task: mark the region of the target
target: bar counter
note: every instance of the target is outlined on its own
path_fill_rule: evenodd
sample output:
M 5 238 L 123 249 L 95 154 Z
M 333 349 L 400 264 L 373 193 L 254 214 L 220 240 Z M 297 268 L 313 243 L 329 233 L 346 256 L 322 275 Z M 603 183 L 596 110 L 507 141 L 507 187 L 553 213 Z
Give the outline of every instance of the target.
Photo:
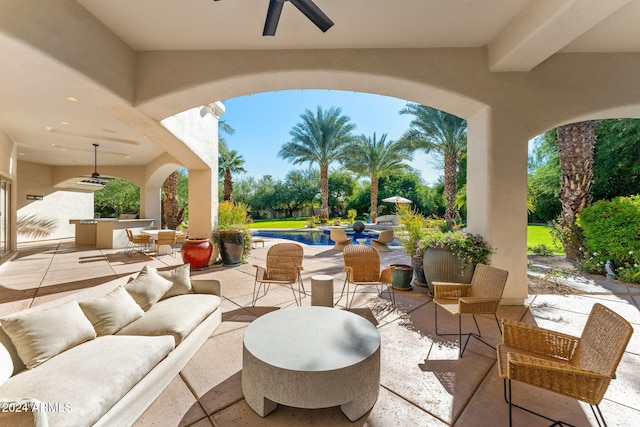
M 126 233 L 126 229 L 131 229 L 137 234 L 145 227 L 154 225 L 154 219 L 139 219 L 94 218 L 90 219 L 70 219 L 69 223 L 75 225 L 75 241 L 76 245 L 92 245 L 99 249 L 123 248 L 127 246 L 128 240 Z

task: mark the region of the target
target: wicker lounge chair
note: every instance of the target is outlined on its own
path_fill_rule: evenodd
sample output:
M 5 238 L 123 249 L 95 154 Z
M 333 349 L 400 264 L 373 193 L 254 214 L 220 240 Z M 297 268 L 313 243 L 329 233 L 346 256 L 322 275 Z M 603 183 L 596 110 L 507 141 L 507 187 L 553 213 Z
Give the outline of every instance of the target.
M 377 239 L 371 239 L 371 246 L 375 247 L 378 251 L 383 252 L 389 252 L 392 250 L 386 245 L 394 240 L 394 230 L 384 230 L 379 234 Z
M 482 339 L 480 330 L 475 316 L 479 314 L 493 315 L 500 330 L 500 325 L 496 314 L 508 276 L 508 271 L 482 264 L 478 264 L 475 269 L 471 284 L 434 282 L 435 325 L 436 335 L 458 335 L 459 355 L 462 356 L 471 337 L 475 338 L 494 349 L 496 348 Z M 442 307 L 451 314 L 458 316 L 458 334 L 438 332 L 438 307 Z M 467 333 L 467 339 L 463 347 L 461 342 L 462 336 L 462 314 L 471 314 L 477 329 L 477 333 Z
M 615 372 L 633 332 L 631 325 L 619 315 L 597 302 L 593 307 L 580 337 L 576 337 L 508 319 L 503 319 L 503 339 L 497 350 L 499 374 L 504 381 L 504 391 L 505 399 L 509 405 L 509 422 L 512 426 L 512 407 L 516 407 L 551 421 L 556 425 L 566 424 L 513 403 L 511 393 L 511 379 L 557 393 L 589 404 L 599 425 L 607 425 L 598 406 L 602 399 L 611 381 L 615 376 Z
M 352 244 L 352 238 L 348 237 L 345 230 L 341 229 L 331 229 L 330 232 L 330 239 L 335 242 L 335 246 L 331 249 L 337 251 L 341 251 L 348 245 Z
M 301 298 L 306 295 L 301 276 L 303 256 L 303 247 L 295 243 L 280 243 L 269 248 L 267 252 L 266 263 L 265 267 L 254 265 L 256 272 L 253 291 L 252 306 L 255 306 L 258 299 L 266 295 L 271 284 L 290 285 L 297 306 L 301 305 Z M 292 284 L 298 282 L 298 291 L 300 298 L 297 297 Z M 263 287 L 263 294 L 259 296 L 261 287 Z
M 380 271 L 380 257 L 378 251 L 374 248 L 368 245 L 349 245 L 344 248 L 343 253 L 346 276 L 339 302 L 343 295 L 346 287 L 347 292 L 346 299 L 346 308 L 350 309 L 354 299 L 357 286 L 375 285 L 377 290 L 379 285 L 386 285 L 392 305 L 395 307 L 395 296 L 391 285 L 392 279 L 391 268 L 386 268 Z M 356 285 L 350 302 L 349 298 L 349 285 Z

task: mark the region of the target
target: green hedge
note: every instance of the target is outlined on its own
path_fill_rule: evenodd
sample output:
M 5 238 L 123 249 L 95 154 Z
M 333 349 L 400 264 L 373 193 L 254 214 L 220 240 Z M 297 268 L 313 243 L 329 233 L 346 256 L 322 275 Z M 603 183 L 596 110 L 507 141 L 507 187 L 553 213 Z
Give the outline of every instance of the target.
M 584 264 L 599 272 L 604 272 L 604 262 L 609 259 L 613 262 L 620 280 L 635 281 L 634 276 L 640 279 L 638 264 L 640 260 L 640 195 L 626 197 L 619 197 L 609 201 L 601 200 L 586 208 L 581 212 L 578 218 L 578 224 L 582 227 L 584 234 L 584 245 L 583 252 L 585 256 Z

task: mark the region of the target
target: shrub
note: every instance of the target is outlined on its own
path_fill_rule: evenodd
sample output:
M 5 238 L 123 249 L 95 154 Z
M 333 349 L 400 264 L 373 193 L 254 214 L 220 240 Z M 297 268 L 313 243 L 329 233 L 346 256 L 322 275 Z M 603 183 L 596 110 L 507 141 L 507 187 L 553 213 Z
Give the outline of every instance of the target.
M 402 246 L 407 254 L 413 257 L 418 256 L 416 251 L 418 247 L 418 242 L 426 236 L 427 232 L 423 216 L 405 204 L 399 204 L 397 208 L 397 213 L 399 217 L 399 223 L 403 226 L 403 230 L 399 233 L 396 233 L 396 237 L 400 240 Z M 418 259 L 422 259 L 422 253 L 420 253 Z
M 538 255 L 549 256 L 553 254 L 553 249 L 543 243 L 536 244 L 538 245 L 528 247 L 528 251 Z
M 347 213 L 347 219 L 349 223 L 354 223 L 356 219 L 357 214 L 357 210 L 355 209 L 349 209 Z
M 464 268 L 470 263 L 479 264 L 489 264 L 490 257 L 494 251 L 480 235 L 470 233 L 460 230 L 456 230 L 445 232 L 435 229 L 430 229 L 426 236 L 419 242 L 416 254 L 420 254 L 421 259 L 428 248 L 445 248 L 450 250 L 459 260 Z
M 616 267 L 637 264 L 640 253 L 640 195 L 627 197 L 619 197 L 610 201 L 601 200 L 584 209 L 578 217 L 578 224 L 582 227 L 584 235 L 584 241 L 583 254 L 596 254 L 599 258 L 612 260 Z

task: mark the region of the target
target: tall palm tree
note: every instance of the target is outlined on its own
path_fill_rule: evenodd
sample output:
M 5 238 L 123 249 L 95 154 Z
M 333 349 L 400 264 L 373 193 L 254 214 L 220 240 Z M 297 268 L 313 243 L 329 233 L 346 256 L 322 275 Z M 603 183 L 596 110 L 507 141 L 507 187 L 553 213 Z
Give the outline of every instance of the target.
M 218 160 L 219 172 L 219 176 L 224 177 L 223 196 L 223 201 L 232 201 L 233 184 L 232 173 L 246 172 L 243 166 L 245 162 L 244 158 L 235 150 L 229 150 L 226 146 L 222 146 L 219 150 Z
M 374 222 L 377 216 L 378 183 L 380 178 L 387 176 L 399 168 L 408 166 L 403 162 L 406 160 L 411 160 L 411 155 L 405 147 L 401 146 L 401 142 L 387 141 L 387 133 L 383 134 L 380 139 L 377 139 L 375 132 L 372 137 L 363 134 L 358 137 L 352 142 L 345 146 L 344 151 L 343 163 L 346 168 L 360 175 L 369 177 L 371 182 L 371 216 Z
M 332 161 L 340 160 L 343 147 L 353 139 L 352 132 L 355 128 L 354 124 L 350 123 L 350 118 L 341 114 L 341 109 L 333 106 L 325 112 L 319 105 L 315 113 L 307 109 L 301 116 L 302 122 L 295 125 L 290 132 L 292 140 L 283 144 L 278 155 L 282 158 L 296 164 L 306 163 L 319 165 L 320 173 L 321 207 L 321 215 L 323 219 L 327 220 L 329 215 L 328 202 L 328 176 L 329 166 Z
M 413 151 L 422 150 L 427 154 L 434 153 L 440 159 L 441 157 L 444 167 L 444 183 L 446 207 L 445 219 L 453 219 L 459 216 L 455 207 L 456 193 L 456 174 L 460 156 L 466 149 L 467 136 L 466 131 L 467 127 L 466 120 L 434 108 L 409 102 L 400 112 L 400 114 L 410 114 L 415 117 L 410 124 L 410 129 L 405 132 L 401 139 L 404 146 Z
M 585 121 L 557 127 L 557 145 L 562 179 L 560 198 L 562 209 L 562 216 L 560 220 L 560 225 L 563 230 L 563 244 L 567 259 L 577 259 L 581 254 L 579 249 L 581 245 L 581 231 L 575 223 L 576 215 L 592 202 L 591 188 L 593 177 L 593 155 L 596 137 L 595 130 L 595 121 Z

